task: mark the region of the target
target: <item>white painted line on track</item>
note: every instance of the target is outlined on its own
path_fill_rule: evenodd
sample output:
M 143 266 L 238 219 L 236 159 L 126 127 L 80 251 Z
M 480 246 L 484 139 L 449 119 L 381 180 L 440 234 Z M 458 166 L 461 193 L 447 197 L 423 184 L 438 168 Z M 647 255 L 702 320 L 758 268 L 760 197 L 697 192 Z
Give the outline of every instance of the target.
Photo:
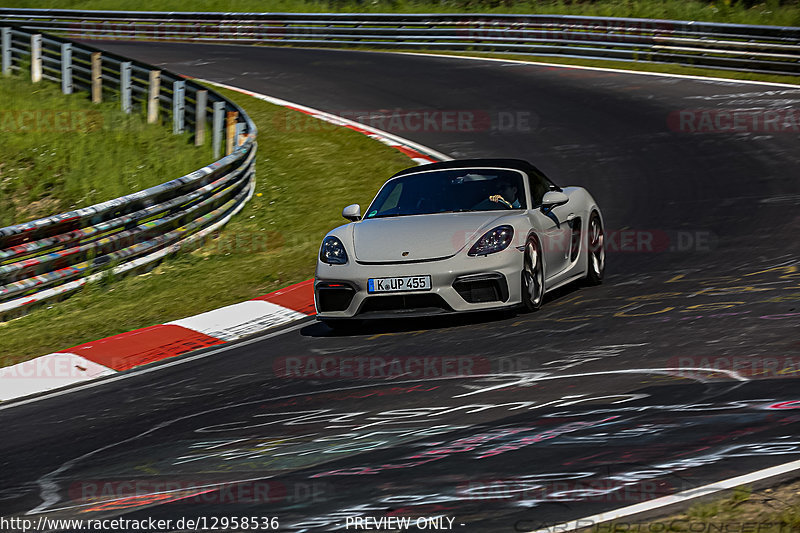
M 526 533 L 561 533 L 591 527 L 609 521 L 617 520 L 646 512 L 650 512 L 666 506 L 684 503 L 700 497 L 709 495 L 759 481 L 789 473 L 800 469 L 800 459 L 791 462 L 709 484 L 619 509 L 555 525 L 551 528 L 544 528 L 530 531 Z
M 523 60 L 486 57 L 417 52 L 386 52 L 391 53 L 418 56 L 428 56 L 444 58 L 457 58 L 480 61 L 526 64 L 540 66 L 570 69 L 596 71 L 627 74 L 688 79 L 702 81 L 722 82 L 736 84 L 764 85 L 800 89 L 800 84 L 793 84 L 753 80 L 743 80 L 731 78 L 722 78 L 706 76 L 670 73 L 653 72 L 649 71 L 629 70 L 618 68 L 586 66 Z
M 794 84 L 755 80 L 747 80 L 696 75 L 636 70 L 629 70 L 622 68 L 589 66 L 519 59 L 511 59 L 451 54 L 432 52 L 384 50 L 360 50 L 348 49 L 352 51 L 377 54 L 399 54 L 404 55 L 464 59 L 483 61 L 526 64 L 540 66 L 570 69 L 595 71 L 615 73 L 678 78 L 702 81 L 722 82 L 736 84 L 764 85 L 777 87 L 800 88 L 800 84 Z M 252 45 L 229 43 L 196 43 L 195 46 L 224 46 L 253 48 Z M 328 51 L 335 50 L 349 50 L 344 48 L 335 49 L 305 46 L 296 49 L 313 50 L 323 50 Z M 643 63 L 655 65 L 692 67 L 683 65 L 664 63 Z
M 200 411 L 161 423 L 140 434 L 116 443 L 110 444 L 69 461 L 57 469 L 39 478 L 37 482 L 41 490 L 42 504 L 25 513 L 28 515 L 46 511 L 60 500 L 58 484 L 56 480 L 59 474 L 64 472 L 82 460 L 123 443 L 134 440 L 177 422 L 219 411 L 260 403 L 294 398 L 307 395 L 308 390 L 270 398 L 262 398 Z M 226 345 L 218 349 L 161 365 L 132 373 L 122 374 L 109 380 L 116 380 L 160 369 L 164 367 L 177 365 L 187 361 L 203 358 L 237 346 L 249 344 L 295 330 L 309 322 L 305 321 L 289 328 L 234 345 Z M 519 377 L 519 373 L 511 374 L 481 374 L 469 376 L 449 376 L 436 378 L 431 380 L 421 379 L 394 381 L 391 385 L 415 384 L 425 381 L 455 381 L 465 379 L 500 378 Z M 322 394 L 376 387 L 376 382 L 336 387 L 315 391 L 311 394 Z M 101 384 L 99 381 L 89 385 L 48 395 L 50 397 Z M 646 396 L 633 394 L 630 398 L 613 402 L 615 404 L 633 401 Z M 540 409 L 550 406 L 554 402 L 548 402 L 530 407 L 528 409 Z M 64 510 L 85 507 L 92 504 L 80 504 L 57 509 Z M 580 373 L 571 375 L 555 376 L 551 379 L 559 379 L 580 376 Z M 272 476 L 260 478 L 245 479 L 240 481 L 248 481 L 267 478 Z M 626 369 L 609 373 L 627 373 Z M 518 382 L 512 381 L 503 386 L 509 386 Z M 576 404 L 580 401 L 579 396 L 569 396 L 576 398 Z M 523 374 L 527 379 L 531 378 L 530 374 Z M 36 398 L 23 403 L 40 399 Z
M 27 515 L 48 511 L 61 511 L 85 507 L 96 504 L 96 502 L 62 507 L 55 509 L 49 509 L 60 500 L 58 483 L 55 481 L 60 473 L 63 473 L 82 460 L 123 443 L 131 441 L 168 426 L 176 422 L 218 411 L 269 401 L 275 401 L 303 396 L 309 394 L 308 390 L 303 392 L 288 394 L 266 399 L 249 400 L 238 404 L 223 406 L 197 412 L 161 423 L 140 434 L 122 441 L 108 445 L 67 462 L 57 469 L 41 477 L 37 482 L 40 486 L 42 502 L 39 506 L 27 512 Z M 520 374 L 483 374 L 471 376 L 452 376 L 436 378 L 430 381 L 453 381 L 463 379 L 478 379 L 483 378 L 516 377 Z M 314 391 L 313 394 L 322 394 L 376 387 L 373 382 L 343 387 L 336 387 Z M 285 330 L 240 344 L 247 344 L 268 338 L 298 328 L 301 324 Z M 189 358 L 196 359 L 218 353 L 234 346 L 228 345 L 219 349 Z M 411 379 L 391 383 L 395 385 L 414 384 L 427 380 Z M 624 403 L 645 397 L 647 395 L 634 395 L 630 398 L 613 402 L 615 404 Z M 244 482 L 270 478 L 271 476 L 258 477 L 226 482 L 231 483 Z M 528 409 L 541 409 L 551 405 L 555 402 L 548 402 L 530 407 Z M 560 376 L 553 376 L 552 379 L 560 379 L 579 376 L 583 374 L 572 374 Z M 172 366 L 185 362 L 181 360 L 172 362 L 160 366 Z M 159 367 L 141 371 L 131 375 L 159 369 Z M 628 373 L 627 369 L 608 373 Z M 580 396 L 568 396 L 576 398 L 576 403 L 580 402 Z M 548 533 L 560 533 L 561 529 L 555 532 L 544 530 Z M 508 386 L 517 382 L 509 382 L 503 386 Z M 127 375 L 119 375 L 120 380 Z M 562 403 L 563 406 L 570 405 Z
M 200 78 L 194 78 L 197 80 L 215 86 L 239 92 L 270 103 L 283 107 L 295 108 L 325 121 L 344 126 L 353 126 L 386 138 L 419 151 L 423 154 L 427 154 L 444 161 L 452 160 L 452 158 L 440 152 L 410 140 L 371 126 L 307 106 L 256 92 Z
M 712 374 L 717 373 L 726 374 L 731 378 L 739 382 L 746 382 L 751 380 L 733 371 L 725 369 L 718 369 L 698 367 L 693 368 L 687 367 L 668 367 L 662 368 L 619 369 L 619 370 L 602 371 L 562 375 L 548 375 L 544 376 L 538 373 L 531 376 L 523 377 L 517 381 L 513 382 L 494 385 L 459 395 L 453 397 L 456 398 L 474 395 L 512 386 L 534 383 L 542 381 L 548 381 L 571 378 L 592 377 L 604 375 L 629 374 L 665 374 L 670 375 L 679 374 L 691 371 L 696 372 L 706 372 Z M 690 378 L 687 376 L 683 375 L 680 377 Z M 696 379 L 698 382 L 703 380 Z M 507 374 L 510 376 L 514 374 Z

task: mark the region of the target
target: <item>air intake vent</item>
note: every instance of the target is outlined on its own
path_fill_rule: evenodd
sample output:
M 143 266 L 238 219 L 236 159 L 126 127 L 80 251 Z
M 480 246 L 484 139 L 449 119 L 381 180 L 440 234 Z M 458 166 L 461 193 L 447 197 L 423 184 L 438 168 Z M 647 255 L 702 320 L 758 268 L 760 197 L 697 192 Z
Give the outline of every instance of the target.
M 504 302 L 508 299 L 508 288 L 506 280 L 502 274 L 496 273 L 487 274 L 464 276 L 456 279 L 452 286 L 466 302 L 475 304 L 479 303 Z
M 352 301 L 356 291 L 352 287 L 342 284 L 332 284 L 321 284 L 316 287 L 316 299 L 319 312 L 328 312 L 343 311 L 347 309 Z

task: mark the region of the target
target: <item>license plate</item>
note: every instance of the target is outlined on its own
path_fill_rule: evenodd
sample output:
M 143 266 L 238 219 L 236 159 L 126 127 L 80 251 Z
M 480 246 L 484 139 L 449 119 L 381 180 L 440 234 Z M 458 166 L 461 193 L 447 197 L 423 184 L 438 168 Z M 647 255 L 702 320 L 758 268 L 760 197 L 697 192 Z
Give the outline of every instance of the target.
M 398 292 L 407 291 L 431 290 L 431 275 L 423 276 L 394 277 L 386 278 L 372 278 L 368 279 L 368 293 Z

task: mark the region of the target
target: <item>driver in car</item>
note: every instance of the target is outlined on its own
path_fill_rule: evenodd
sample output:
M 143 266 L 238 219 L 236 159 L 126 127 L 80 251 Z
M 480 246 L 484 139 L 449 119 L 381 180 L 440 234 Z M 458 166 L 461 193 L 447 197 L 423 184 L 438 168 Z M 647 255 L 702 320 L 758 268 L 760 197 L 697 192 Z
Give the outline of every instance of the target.
M 518 190 L 516 185 L 509 180 L 500 178 L 496 180 L 500 186 L 499 193 L 489 196 L 489 200 L 492 202 L 501 204 L 510 209 L 516 208 L 520 208 L 521 204 L 518 197 Z

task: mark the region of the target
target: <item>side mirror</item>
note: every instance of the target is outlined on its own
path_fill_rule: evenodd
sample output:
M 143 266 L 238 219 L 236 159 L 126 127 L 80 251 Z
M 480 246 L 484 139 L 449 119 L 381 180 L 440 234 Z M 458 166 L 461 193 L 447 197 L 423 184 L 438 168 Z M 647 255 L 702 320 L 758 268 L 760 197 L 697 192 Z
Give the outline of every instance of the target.
M 560 191 L 549 191 L 544 194 L 542 201 L 542 208 L 551 209 L 558 206 L 566 204 L 569 200 L 569 197 L 564 193 Z
M 359 204 L 353 204 L 343 208 L 342 215 L 344 218 L 353 222 L 357 221 L 361 219 L 361 210 Z

